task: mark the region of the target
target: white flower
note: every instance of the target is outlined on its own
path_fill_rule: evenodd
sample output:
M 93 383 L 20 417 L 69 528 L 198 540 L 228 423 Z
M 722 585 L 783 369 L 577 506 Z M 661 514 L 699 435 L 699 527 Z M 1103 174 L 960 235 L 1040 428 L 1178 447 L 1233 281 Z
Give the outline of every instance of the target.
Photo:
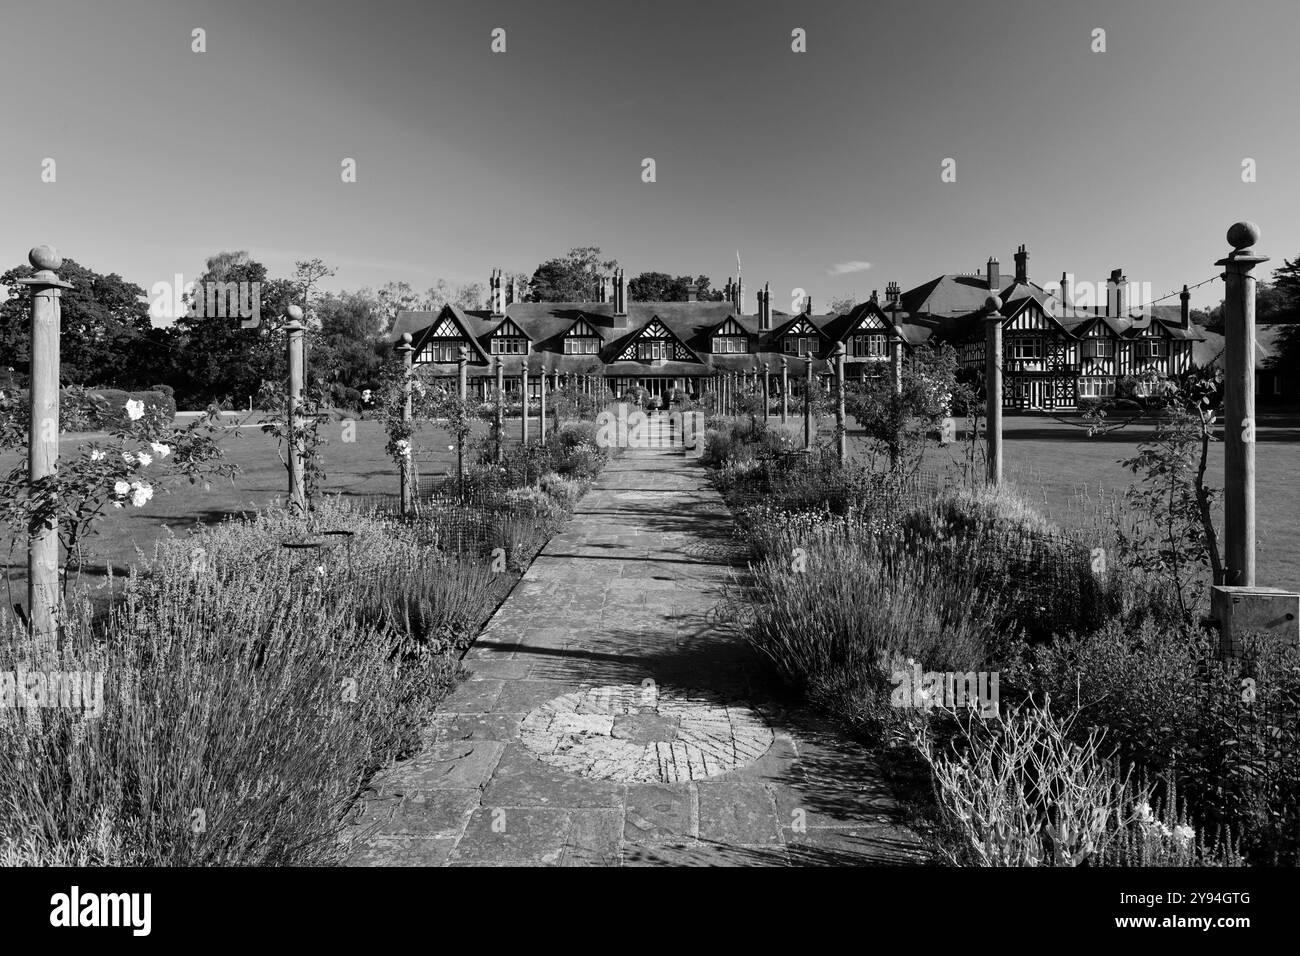
M 1143 801 L 1135 806 L 1135 813 L 1138 821 L 1145 824 L 1150 824 L 1154 822 L 1154 815 L 1149 803 Z
M 131 491 L 131 485 L 122 479 L 115 482 L 114 489 L 114 493 L 120 496 L 124 496 Z
M 119 509 L 123 507 L 123 502 L 115 499 L 112 503 L 114 508 L 118 508 Z
M 136 461 L 135 456 L 129 452 L 122 452 L 122 458 L 125 463 L 129 465 L 135 465 Z
M 317 576 L 321 578 L 325 578 L 326 571 L 325 566 L 322 564 L 317 566 L 316 571 Z
M 128 418 L 132 421 L 137 421 L 144 415 L 144 406 L 142 402 L 137 400 L 128 400 L 125 404 L 125 408 Z
M 91 449 L 90 458 L 93 461 L 103 460 L 106 456 L 102 450 L 96 449 Z
M 145 453 L 138 453 L 137 459 L 141 467 L 148 467 L 152 462 L 152 457 Z
M 405 439 L 401 439 L 396 442 L 396 447 L 400 455 L 404 457 L 410 457 L 411 453 L 411 445 L 409 441 Z
M 141 507 L 153 497 L 153 490 L 151 486 L 140 482 L 135 482 L 130 485 L 132 492 L 131 501 L 134 507 Z
M 1184 824 L 1174 827 L 1173 832 L 1174 839 L 1179 843 L 1185 846 L 1190 846 L 1195 838 L 1195 829 L 1188 825 Z
M 166 458 L 171 452 L 170 446 L 164 443 L 158 442 L 151 442 L 150 445 L 151 448 L 159 458 Z

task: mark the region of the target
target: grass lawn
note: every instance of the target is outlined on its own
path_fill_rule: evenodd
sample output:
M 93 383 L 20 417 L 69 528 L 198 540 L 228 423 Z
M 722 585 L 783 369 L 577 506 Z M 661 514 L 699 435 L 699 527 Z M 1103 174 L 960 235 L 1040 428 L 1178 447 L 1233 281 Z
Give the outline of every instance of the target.
M 1153 427 L 1134 425 L 1106 436 L 1088 437 L 1084 429 L 1046 416 L 1009 414 L 1004 417 L 1004 475 L 1041 513 L 1064 526 L 1088 529 L 1111 526 L 1107 518 L 1136 477 L 1117 462 L 1135 455 L 1138 443 L 1153 433 Z M 1300 415 L 1265 412 L 1258 417 L 1256 456 L 1257 556 L 1257 584 L 1300 590 L 1300 511 L 1293 497 L 1300 477 Z M 923 469 L 958 472 L 964 443 L 959 442 L 945 449 L 927 452 Z M 1211 445 L 1209 475 L 1214 486 L 1222 487 L 1224 462 L 1222 443 Z
M 253 424 L 227 427 L 223 446 L 226 456 L 242 469 L 233 480 L 214 480 L 209 487 L 178 485 L 169 493 L 158 492 L 143 508 L 109 509 L 97 528 L 97 534 L 87 540 L 82 584 L 94 588 L 102 587 L 109 567 L 116 576 L 139 561 L 139 553 L 152 557 L 154 540 L 168 532 L 182 533 L 193 526 L 256 511 L 274 503 L 287 501 L 287 474 L 277 452 L 276 442 Z M 355 441 L 344 443 L 339 422 L 321 429 L 328 442 L 321 449 L 325 493 L 345 497 L 398 494 L 397 468 L 385 451 L 387 436 L 380 421 L 356 421 Z M 455 473 L 456 456 L 447 446 L 453 442 L 440 427 L 424 426 L 416 437 L 416 460 L 421 476 Z M 25 544 L 0 528 L 0 557 L 9 586 L 0 586 L 0 600 L 11 606 L 14 602 L 26 603 L 25 588 L 26 567 Z M 61 440 L 65 453 L 96 436 L 72 433 Z M 518 418 L 505 422 L 506 443 L 518 444 L 520 423 Z M 0 468 L 8 472 L 18 459 L 10 453 L 0 455 Z M 537 420 L 530 420 L 530 435 L 536 437 Z M 489 432 L 489 425 L 482 424 L 477 434 Z

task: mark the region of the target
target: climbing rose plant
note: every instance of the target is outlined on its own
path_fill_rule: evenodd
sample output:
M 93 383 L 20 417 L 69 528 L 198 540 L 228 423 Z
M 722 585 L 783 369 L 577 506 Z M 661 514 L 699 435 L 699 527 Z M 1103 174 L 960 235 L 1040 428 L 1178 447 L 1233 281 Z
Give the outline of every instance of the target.
M 219 444 L 220 418 L 216 405 L 187 427 L 176 427 L 168 411 L 136 400 L 127 401 L 123 415 L 113 414 L 104 398 L 82 389 L 68 388 L 60 399 L 60 433 L 83 425 L 104 430 L 108 437 L 80 443 L 70 455 L 61 450 L 55 473 L 32 481 L 28 469 L 28 406 L 26 400 L 15 393 L 0 393 L 0 451 L 18 452 L 19 463 L 0 479 L 0 520 L 16 536 L 34 533 L 56 521 L 69 570 L 81 568 L 84 542 L 109 510 L 145 507 L 159 491 L 181 483 L 206 485 L 214 477 L 233 478 L 239 468 L 226 460 Z

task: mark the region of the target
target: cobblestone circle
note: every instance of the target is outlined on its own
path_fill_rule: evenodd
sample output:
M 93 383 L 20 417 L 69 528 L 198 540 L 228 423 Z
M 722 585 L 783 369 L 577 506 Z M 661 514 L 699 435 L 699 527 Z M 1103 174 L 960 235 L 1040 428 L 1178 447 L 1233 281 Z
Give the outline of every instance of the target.
M 597 687 L 565 694 L 544 703 L 526 715 L 520 725 L 521 739 L 526 748 L 549 766 L 595 779 L 627 783 L 673 783 L 706 778 L 742 767 L 758 759 L 773 744 L 773 732 L 754 712 L 740 704 L 720 704 L 670 693 L 648 681 L 640 686 L 627 684 Z

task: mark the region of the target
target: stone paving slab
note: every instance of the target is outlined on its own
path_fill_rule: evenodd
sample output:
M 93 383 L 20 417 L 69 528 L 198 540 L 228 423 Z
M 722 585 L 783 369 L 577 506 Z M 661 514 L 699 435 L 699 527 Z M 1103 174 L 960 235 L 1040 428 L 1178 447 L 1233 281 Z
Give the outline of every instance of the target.
M 350 865 L 505 866 L 745 866 L 912 864 L 927 862 L 918 837 L 904 826 L 877 762 L 830 723 L 794 705 L 732 627 L 719 623 L 714 613 L 738 574 L 727 509 L 698 464 L 670 451 L 631 451 L 610 463 L 564 529 L 547 544 L 464 658 L 471 677 L 446 699 L 424 733 L 422 751 L 376 776 L 374 796 L 361 807 Z

